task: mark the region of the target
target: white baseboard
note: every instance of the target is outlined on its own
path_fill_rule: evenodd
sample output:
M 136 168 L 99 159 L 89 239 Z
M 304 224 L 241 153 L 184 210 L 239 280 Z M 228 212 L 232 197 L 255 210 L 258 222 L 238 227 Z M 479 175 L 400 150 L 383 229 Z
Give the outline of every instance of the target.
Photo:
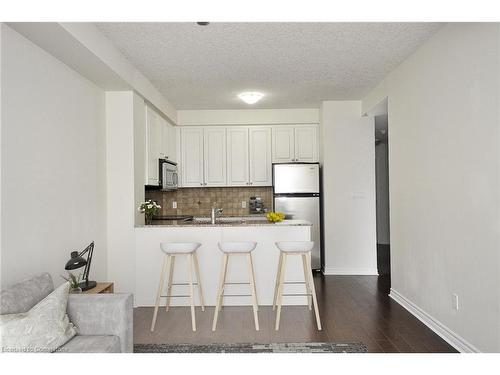
M 378 275 L 378 271 L 377 269 L 365 268 L 343 268 L 329 267 L 325 267 L 323 274 L 326 275 Z
M 448 343 L 460 352 L 465 353 L 477 353 L 481 351 L 474 346 L 433 317 L 395 290 L 391 288 L 389 296 L 407 310 Z

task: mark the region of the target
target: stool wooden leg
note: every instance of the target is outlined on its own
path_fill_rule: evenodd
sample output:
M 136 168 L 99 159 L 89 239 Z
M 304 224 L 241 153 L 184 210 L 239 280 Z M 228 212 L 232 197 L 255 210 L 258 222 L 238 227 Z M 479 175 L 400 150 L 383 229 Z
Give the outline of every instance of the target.
M 188 275 L 189 279 L 190 297 L 191 312 L 192 328 L 193 331 L 196 331 L 195 310 L 194 301 L 194 296 L 193 277 L 192 273 L 193 265 L 193 255 L 189 253 L 188 258 Z
M 279 284 L 278 288 L 277 305 L 277 310 L 276 317 L 275 330 L 279 330 L 280 318 L 281 310 L 282 298 L 284 281 L 285 271 L 287 253 L 283 253 L 282 262 L 281 266 Z
M 276 303 L 278 292 L 279 283 L 281 270 L 282 261 L 283 257 L 283 253 L 280 251 L 278 268 L 277 269 L 276 279 L 275 286 L 273 301 L 273 308 L 272 306 L 273 311 L 274 311 L 276 307 Z
M 255 280 L 256 280 L 255 276 L 255 272 L 253 264 L 253 259 L 250 252 L 250 260 L 252 268 L 252 274 L 254 286 L 254 287 L 255 298 L 257 302 L 256 306 L 258 312 L 259 309 L 258 300 L 257 290 L 256 289 L 256 284 Z
M 223 289 L 225 278 L 225 274 L 227 267 L 228 258 L 227 254 L 223 254 L 221 269 L 219 287 L 217 292 L 216 303 L 214 314 L 212 329 L 213 332 L 214 330 L 215 332 L 217 323 L 218 315 L 222 297 L 221 296 Z
M 223 280 L 220 297 L 221 301 L 219 305 L 219 311 L 221 311 L 223 307 L 225 285 L 227 277 L 227 272 L 229 260 L 229 254 L 225 254 L 226 260 L 224 267 L 223 276 Z
M 318 330 L 322 330 L 317 300 L 312 272 L 311 263 L 311 253 L 309 252 L 306 257 L 307 261 L 308 272 L 309 278 L 309 287 L 311 291 L 312 295 L 313 302 L 315 314 L 317 325 Z
M 308 295 L 307 297 L 309 310 L 312 310 L 312 301 L 311 290 L 309 286 L 309 275 L 308 268 L 307 263 L 308 265 L 306 253 L 301 255 L 302 259 L 305 282 L 306 292 Z
M 251 291 L 253 304 L 253 312 L 254 316 L 255 328 L 258 332 L 259 330 L 258 313 L 258 305 L 256 292 L 255 281 L 252 258 L 251 253 L 247 254 L 248 259 L 249 275 Z
M 175 256 L 171 255 L 173 256 L 169 256 L 170 259 L 169 274 L 167 289 L 166 309 L 166 311 L 169 311 L 170 304 L 171 300 L 172 288 L 173 274 L 174 270 Z
M 161 273 L 160 278 L 159 286 L 158 287 L 156 300 L 154 312 L 150 330 L 151 330 L 152 333 L 154 330 L 157 317 L 158 309 L 164 282 L 164 277 L 167 269 L 169 265 L 170 257 L 171 256 L 165 255 L 164 262 Z
M 193 257 L 195 269 L 197 284 L 198 282 L 198 289 L 201 307 L 203 312 L 204 310 L 205 312 L 205 305 L 204 300 L 202 287 L 200 275 L 199 266 L 198 260 L 196 251 L 195 253 L 194 251 Z

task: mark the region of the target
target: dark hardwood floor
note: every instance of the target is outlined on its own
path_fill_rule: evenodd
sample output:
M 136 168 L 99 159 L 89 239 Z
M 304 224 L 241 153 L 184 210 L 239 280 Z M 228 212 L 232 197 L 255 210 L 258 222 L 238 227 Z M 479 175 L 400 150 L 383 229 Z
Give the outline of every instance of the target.
M 189 307 L 173 307 L 167 314 L 163 308 L 159 310 L 155 332 L 151 333 L 149 329 L 154 308 L 135 308 L 134 313 L 134 343 L 196 343 L 203 344 L 219 342 L 234 343 L 308 342 L 323 341 L 363 342 L 371 352 L 456 352 L 454 349 L 417 319 L 388 297 L 389 276 L 323 276 L 316 274 L 315 279 L 320 313 L 323 325 L 323 331 L 317 331 L 313 313 L 304 306 L 283 306 L 280 331 L 274 331 L 275 312 L 268 306 L 259 307 L 260 331 L 255 332 L 251 307 L 224 307 L 219 317 L 217 332 L 210 331 L 214 307 L 207 307 L 204 313 L 197 307 L 197 332 L 191 330 Z

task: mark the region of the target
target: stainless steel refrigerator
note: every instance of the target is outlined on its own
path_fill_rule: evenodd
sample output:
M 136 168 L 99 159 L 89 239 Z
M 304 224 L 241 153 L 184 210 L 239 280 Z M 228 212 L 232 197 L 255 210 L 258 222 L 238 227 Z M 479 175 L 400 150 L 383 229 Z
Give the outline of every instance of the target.
M 274 211 L 285 213 L 287 219 L 297 219 L 306 220 L 312 223 L 311 234 L 311 240 L 316 243 L 312 251 L 312 268 L 317 270 L 321 269 L 322 264 L 321 259 L 321 206 L 320 183 L 320 169 L 318 163 L 295 163 L 283 164 L 273 164 L 273 187 Z

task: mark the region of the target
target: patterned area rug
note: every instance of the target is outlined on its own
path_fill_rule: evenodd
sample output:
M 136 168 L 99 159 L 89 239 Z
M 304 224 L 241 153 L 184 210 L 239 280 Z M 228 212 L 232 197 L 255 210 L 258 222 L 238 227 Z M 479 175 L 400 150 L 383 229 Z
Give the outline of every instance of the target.
M 282 343 L 260 344 L 211 344 L 203 345 L 181 344 L 134 344 L 134 352 L 139 353 L 366 353 L 368 348 L 362 343 L 342 343 L 331 342 L 327 343 Z

